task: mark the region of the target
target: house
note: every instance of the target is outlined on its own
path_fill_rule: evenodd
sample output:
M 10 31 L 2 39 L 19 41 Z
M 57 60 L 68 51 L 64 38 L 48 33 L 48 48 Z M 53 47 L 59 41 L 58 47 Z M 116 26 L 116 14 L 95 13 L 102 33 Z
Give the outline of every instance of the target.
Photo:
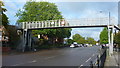
M 11 50 L 9 49 L 11 48 L 7 47 L 7 44 L 9 40 L 8 36 L 8 32 L 6 28 L 4 26 L 0 26 L 0 41 L 1 47 L 0 48 L 2 48 L 2 51 L 5 52 L 9 52 Z
M 4 26 L 0 26 L 0 43 L 1 41 L 4 42 L 4 41 L 7 42 L 9 38 L 8 37 L 8 33 L 5 27 Z

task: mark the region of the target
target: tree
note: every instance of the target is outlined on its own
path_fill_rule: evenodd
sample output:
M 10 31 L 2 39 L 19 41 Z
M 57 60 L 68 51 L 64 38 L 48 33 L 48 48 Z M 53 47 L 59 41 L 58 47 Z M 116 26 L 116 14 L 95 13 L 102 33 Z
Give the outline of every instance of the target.
M 89 44 L 94 44 L 92 45 L 96 44 L 96 41 L 93 39 L 95 38 L 87 37 L 86 42 Z
M 104 28 L 102 32 L 100 34 L 100 43 L 103 44 L 107 44 L 108 42 L 108 33 L 107 28 Z
M 71 39 L 67 39 L 66 41 L 68 45 L 72 44 L 74 41 Z
M 19 10 L 16 14 L 16 15 L 18 18 L 17 22 L 19 23 L 21 22 L 36 21 L 52 20 L 64 19 L 63 18 L 61 14 L 61 12 L 59 12 L 57 6 L 53 3 L 45 2 L 41 2 L 30 1 L 26 2 L 26 3 L 23 8 L 23 10 Z M 53 44 L 56 39 L 59 40 L 63 40 L 63 38 L 70 37 L 71 33 L 71 29 L 65 28 L 63 29 L 48 29 L 34 30 L 31 32 L 35 35 L 33 36 L 37 36 L 39 34 L 43 36 L 47 36 L 51 41 L 52 39 Z
M 117 33 L 116 34 L 114 38 L 115 43 L 119 45 L 120 48 L 120 31 Z
M 8 25 L 7 28 L 8 34 L 9 32 L 8 38 L 9 36 L 9 41 L 10 47 L 15 48 L 18 46 L 19 41 L 20 37 L 17 33 L 17 29 L 16 26 L 10 25 Z
M 73 35 L 73 41 L 78 43 L 79 44 L 84 44 L 85 42 L 85 38 L 78 34 L 74 34 L 76 35 Z
M 2 25 L 6 28 L 9 23 L 8 18 L 5 14 L 4 12 L 8 11 L 6 10 L 8 9 L 3 8 L 4 4 L 1 0 L 0 3 L 0 22 L 2 22 Z

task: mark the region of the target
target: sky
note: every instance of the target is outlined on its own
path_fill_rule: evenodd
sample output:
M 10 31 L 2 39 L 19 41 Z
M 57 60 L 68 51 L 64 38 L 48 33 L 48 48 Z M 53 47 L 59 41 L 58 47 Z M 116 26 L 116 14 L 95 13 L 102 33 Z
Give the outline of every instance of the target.
M 99 0 L 95 0 L 97 1 L 91 0 L 83 0 L 85 1 L 81 0 L 75 0 L 77 1 L 69 0 L 60 1 L 56 0 L 44 0 L 46 1 L 54 3 L 58 6 L 58 9 L 61 13 L 65 19 L 74 19 L 89 18 L 95 18 L 104 17 L 108 17 L 108 12 L 110 12 L 111 17 L 115 17 L 116 21 L 118 17 L 118 4 L 117 0 L 103 0 L 105 1 Z M 7 10 L 6 14 L 8 17 L 11 25 L 15 25 L 16 22 L 18 18 L 15 15 L 19 9 L 22 9 L 24 5 L 27 0 L 4 0 L 5 7 Z M 96 40 L 99 40 L 99 35 L 103 28 L 73 28 L 71 34 L 73 35 L 77 33 L 85 37 L 92 37 Z M 39 1 L 41 0 L 37 0 L 35 1 Z M 102 13 L 99 12 L 102 11 Z M 118 22 L 114 23 L 117 24 L 117 23 Z M 72 39 L 72 36 L 71 37 Z

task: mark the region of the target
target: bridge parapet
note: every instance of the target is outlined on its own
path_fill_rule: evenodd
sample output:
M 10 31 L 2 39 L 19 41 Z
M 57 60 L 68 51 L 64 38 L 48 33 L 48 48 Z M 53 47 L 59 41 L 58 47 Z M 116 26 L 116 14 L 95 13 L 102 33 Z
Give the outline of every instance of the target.
M 43 28 L 58 27 L 62 27 L 77 26 L 88 26 L 103 25 L 108 25 L 109 20 L 106 16 L 105 18 L 88 18 L 74 19 L 70 19 L 66 20 L 68 19 L 64 20 L 66 19 L 53 20 L 39 21 L 25 22 L 19 23 L 18 25 L 20 29 L 30 29 Z M 110 25 L 113 25 L 115 22 L 115 18 L 111 17 L 110 21 Z
M 22 29 L 29 29 L 38 28 L 42 28 L 49 27 L 47 28 L 52 27 L 60 27 L 69 26 L 69 23 L 64 20 L 65 19 L 62 19 L 58 20 L 51 20 L 43 21 L 39 21 L 27 22 L 23 22 L 18 24 L 18 27 Z

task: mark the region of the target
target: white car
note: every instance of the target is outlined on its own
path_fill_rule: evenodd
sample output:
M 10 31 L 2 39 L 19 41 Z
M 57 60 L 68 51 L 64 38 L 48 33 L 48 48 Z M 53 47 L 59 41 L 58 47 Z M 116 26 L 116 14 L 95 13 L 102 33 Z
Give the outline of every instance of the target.
M 71 44 L 70 47 L 73 48 L 78 47 L 78 44 Z
M 70 47 L 73 48 L 75 47 L 74 44 L 71 44 Z
M 83 45 L 82 44 L 78 44 L 79 47 L 83 47 Z

